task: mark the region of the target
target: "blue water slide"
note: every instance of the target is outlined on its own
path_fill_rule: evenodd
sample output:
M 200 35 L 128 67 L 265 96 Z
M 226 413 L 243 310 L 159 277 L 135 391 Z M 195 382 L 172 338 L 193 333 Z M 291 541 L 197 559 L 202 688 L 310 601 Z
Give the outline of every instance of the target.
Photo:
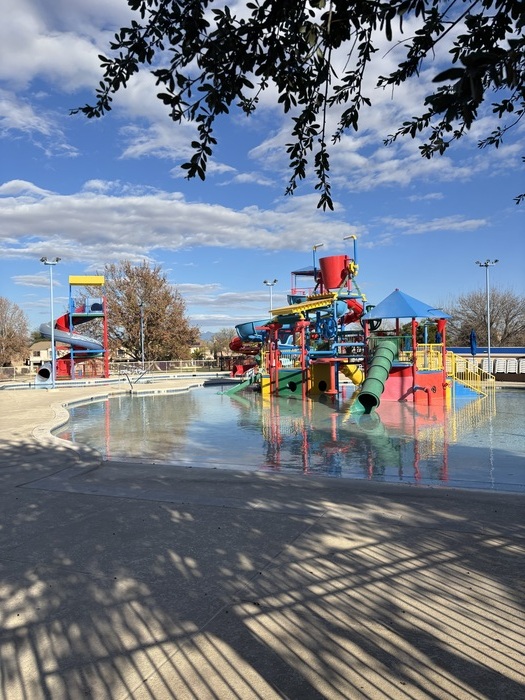
M 266 325 L 271 322 L 268 318 L 264 320 L 252 321 L 243 323 L 236 326 L 235 327 L 237 334 L 243 341 L 252 342 L 262 342 L 266 333 L 259 328 Z

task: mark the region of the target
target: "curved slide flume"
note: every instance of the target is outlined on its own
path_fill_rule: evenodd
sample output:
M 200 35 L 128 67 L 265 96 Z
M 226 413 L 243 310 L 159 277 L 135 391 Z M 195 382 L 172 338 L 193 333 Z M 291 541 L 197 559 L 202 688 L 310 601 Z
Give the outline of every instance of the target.
M 363 384 L 358 400 L 365 409 L 365 414 L 369 414 L 375 408 L 379 405 L 381 396 L 392 365 L 398 353 L 398 346 L 395 340 L 386 339 L 380 341 L 377 346 L 371 363 L 368 369 L 367 376 Z
M 347 377 L 357 386 L 362 385 L 364 378 L 364 373 L 360 366 L 356 364 L 340 364 L 339 370 Z
M 103 351 L 103 344 L 92 338 L 70 331 L 58 329 L 55 327 L 53 334 L 56 342 L 67 344 L 81 350 Z M 51 338 L 51 326 L 49 323 L 40 325 L 40 333 L 47 338 Z
M 70 316 L 68 312 L 56 320 L 52 331 L 50 323 L 43 323 L 40 327 L 40 332 L 44 337 L 49 338 L 54 337 L 55 342 L 66 344 L 71 346 L 75 352 L 86 352 L 91 357 L 103 353 L 104 347 L 101 342 L 91 337 L 74 332 L 70 326 Z M 73 326 L 79 325 L 86 322 L 88 319 L 81 317 L 78 319 L 73 319 Z M 83 314 L 86 310 L 84 306 L 80 306 L 79 308 L 75 309 L 75 313 Z M 83 359 L 81 355 L 78 355 L 78 359 Z
M 54 328 L 52 328 L 50 323 L 44 323 L 40 325 L 40 332 L 43 337 L 49 338 L 53 338 L 56 343 L 61 343 L 71 346 L 77 360 L 96 357 L 104 353 L 104 345 L 99 341 L 91 337 L 74 332 L 70 327 L 71 321 L 70 313 L 66 313 L 59 317 L 54 323 Z M 52 363 L 46 363 L 40 367 L 37 373 L 36 382 L 42 385 L 47 384 L 52 376 Z M 72 320 L 73 326 L 87 322 L 90 318 L 80 317 Z M 85 314 L 87 308 L 83 305 L 75 310 L 75 314 Z M 93 305 L 89 311 L 98 312 L 103 309 L 98 303 L 95 309 Z M 70 359 L 71 353 L 59 359 L 63 360 Z

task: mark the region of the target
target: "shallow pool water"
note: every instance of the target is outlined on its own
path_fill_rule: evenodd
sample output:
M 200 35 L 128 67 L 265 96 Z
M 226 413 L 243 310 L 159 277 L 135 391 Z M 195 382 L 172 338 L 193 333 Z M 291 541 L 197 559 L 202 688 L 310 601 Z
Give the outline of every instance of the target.
M 353 396 L 333 402 L 329 400 L 267 399 L 256 393 L 221 394 L 216 387 L 206 387 L 183 393 L 117 397 L 70 408 L 70 422 L 54 433 L 59 437 L 95 448 L 108 460 L 142 462 L 146 471 L 158 463 L 209 468 L 280 471 L 339 478 L 368 479 L 379 481 L 525 492 L 525 391 L 498 391 L 494 400 L 486 398 L 458 403 L 450 411 L 439 407 L 417 407 L 409 403 L 383 402 L 372 416 L 356 415 Z

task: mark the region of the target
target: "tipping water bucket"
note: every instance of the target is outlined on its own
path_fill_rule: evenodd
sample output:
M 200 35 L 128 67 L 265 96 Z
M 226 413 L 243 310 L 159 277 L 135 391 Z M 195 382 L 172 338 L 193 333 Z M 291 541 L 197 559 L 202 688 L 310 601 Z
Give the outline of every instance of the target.
M 321 258 L 319 260 L 323 285 L 328 291 L 337 289 L 343 285 L 346 280 L 348 272 L 348 267 L 349 259 L 347 255 L 340 255 Z

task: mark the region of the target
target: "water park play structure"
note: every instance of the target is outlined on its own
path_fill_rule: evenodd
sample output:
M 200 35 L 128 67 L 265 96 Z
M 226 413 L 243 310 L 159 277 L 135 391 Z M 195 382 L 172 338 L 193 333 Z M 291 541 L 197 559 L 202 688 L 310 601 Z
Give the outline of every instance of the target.
M 457 393 L 478 397 L 494 390 L 494 377 L 473 364 L 460 368 L 459 358 L 446 349 L 446 326 L 449 315 L 397 289 L 375 307 L 369 303 L 356 282 L 358 271 L 355 237 L 353 256 L 337 255 L 324 257 L 312 266 L 291 272 L 292 283 L 287 306 L 270 310 L 271 318 L 236 325 L 237 336 L 230 341 L 232 351 L 249 357 L 236 370 L 237 375 L 241 374 L 243 381 L 226 393 L 232 393 L 248 387 L 260 389 L 263 396 L 336 397 L 341 392 L 341 375 L 355 384 L 358 409 L 369 415 L 383 401 L 411 402 L 424 405 L 445 404 Z M 435 339 L 435 343 L 427 343 L 430 328 Z M 418 339 L 420 328 L 424 329 L 424 343 Z
M 50 323 L 41 324 L 40 333 L 47 338 L 53 337 L 58 350 L 68 350 L 56 360 L 56 377 L 76 379 L 76 377 L 93 376 L 109 377 L 108 331 L 104 297 L 91 298 L 86 290 L 104 286 L 104 276 L 69 276 L 69 297 L 68 310 L 54 322 L 53 334 Z M 99 318 L 102 323 L 102 341 L 77 332 L 76 327 Z M 37 371 L 36 384 L 44 387 L 51 379 L 51 363 L 46 363 Z

